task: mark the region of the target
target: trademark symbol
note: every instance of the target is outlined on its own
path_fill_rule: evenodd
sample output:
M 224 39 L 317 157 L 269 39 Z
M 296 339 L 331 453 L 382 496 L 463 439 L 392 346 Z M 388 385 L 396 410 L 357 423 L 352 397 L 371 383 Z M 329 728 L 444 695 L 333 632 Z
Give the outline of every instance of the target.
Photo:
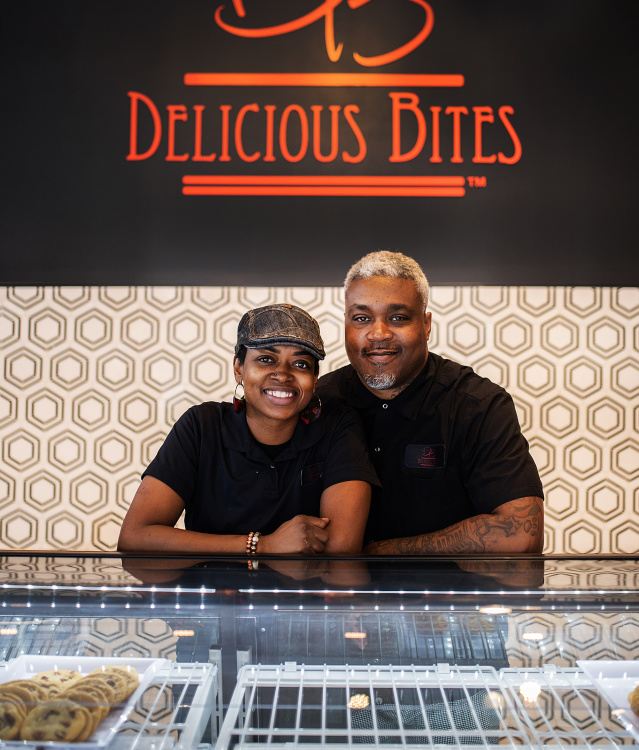
M 469 187 L 480 188 L 485 188 L 487 183 L 485 176 L 470 176 L 466 179 L 468 180 Z

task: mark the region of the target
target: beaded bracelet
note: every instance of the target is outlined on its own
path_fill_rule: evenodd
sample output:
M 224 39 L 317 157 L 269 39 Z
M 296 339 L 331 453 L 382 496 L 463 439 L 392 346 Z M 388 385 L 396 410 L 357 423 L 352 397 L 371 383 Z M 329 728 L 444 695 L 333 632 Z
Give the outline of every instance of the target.
M 258 531 L 254 533 L 251 542 L 251 554 L 256 554 L 258 544 L 260 536 L 260 532 Z
M 260 531 L 250 532 L 248 535 L 246 545 L 246 555 L 252 555 L 256 554 L 258 544 L 260 536 Z

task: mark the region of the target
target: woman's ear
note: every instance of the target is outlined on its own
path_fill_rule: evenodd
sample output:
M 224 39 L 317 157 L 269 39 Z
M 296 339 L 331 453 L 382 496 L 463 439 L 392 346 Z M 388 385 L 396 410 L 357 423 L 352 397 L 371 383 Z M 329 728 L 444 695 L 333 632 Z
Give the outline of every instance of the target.
M 242 383 L 243 377 L 243 366 L 237 357 L 235 357 L 233 363 L 234 374 L 236 383 Z

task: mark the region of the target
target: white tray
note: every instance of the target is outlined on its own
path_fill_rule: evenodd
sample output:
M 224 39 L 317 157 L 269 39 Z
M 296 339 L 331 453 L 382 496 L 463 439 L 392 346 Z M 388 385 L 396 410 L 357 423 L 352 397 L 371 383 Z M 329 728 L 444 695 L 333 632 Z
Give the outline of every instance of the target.
M 8 661 L 6 669 L 0 671 L 0 683 L 18 679 L 28 679 L 43 671 L 62 669 L 74 670 L 84 675 L 103 666 L 129 665 L 136 669 L 139 676 L 140 684 L 133 694 L 124 702 L 118 706 L 113 707 L 108 716 L 102 721 L 94 734 L 86 742 L 72 743 L 45 741 L 0 740 L 0 747 L 14 748 L 50 747 L 55 748 L 70 747 L 87 750 L 105 748 L 114 737 L 121 726 L 127 719 L 141 696 L 161 667 L 167 662 L 163 659 L 143 658 L 134 658 L 24 655 Z
M 604 697 L 610 706 L 615 717 L 639 740 L 639 717 L 631 710 L 628 696 L 639 684 L 639 661 L 609 660 L 577 660 L 577 664 L 591 680 Z

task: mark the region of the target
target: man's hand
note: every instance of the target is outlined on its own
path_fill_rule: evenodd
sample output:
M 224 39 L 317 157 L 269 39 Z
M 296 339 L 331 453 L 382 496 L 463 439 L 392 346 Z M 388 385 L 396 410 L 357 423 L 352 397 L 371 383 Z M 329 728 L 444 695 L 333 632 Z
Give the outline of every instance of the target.
M 367 545 L 363 551 L 368 554 L 413 554 L 454 555 L 490 553 L 532 553 L 541 552 L 543 547 L 543 501 L 537 497 L 524 497 L 505 503 L 498 507 L 490 514 L 484 514 L 472 517 L 441 530 L 417 536 L 385 540 Z

